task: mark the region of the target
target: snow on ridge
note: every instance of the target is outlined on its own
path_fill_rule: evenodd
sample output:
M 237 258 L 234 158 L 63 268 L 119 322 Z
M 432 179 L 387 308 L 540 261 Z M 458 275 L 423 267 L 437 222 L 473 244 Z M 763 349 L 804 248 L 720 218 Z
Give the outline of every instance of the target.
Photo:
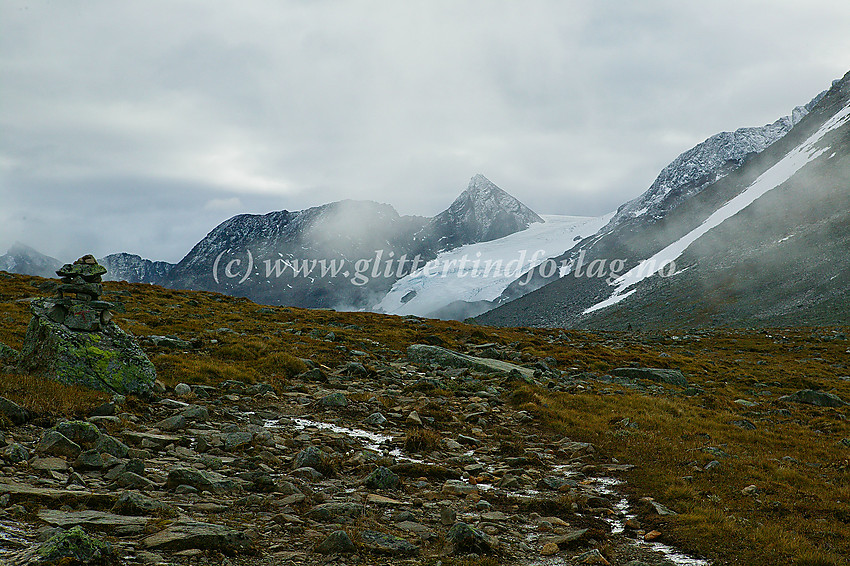
M 611 219 L 612 213 L 602 217 L 585 217 L 541 215 L 545 223 L 534 223 L 526 229 L 495 240 L 466 245 L 441 253 L 425 266 L 396 282 L 384 298 L 373 309 L 392 314 L 425 316 L 456 301 L 494 301 L 515 280 L 547 259 L 561 254 L 573 247 L 577 238 L 583 238 L 594 234 Z M 412 293 L 416 295 L 403 303 L 402 299 Z
M 632 294 L 636 289 L 623 293 L 629 288 L 660 271 L 680 257 L 691 244 L 708 232 L 732 217 L 768 192 L 782 185 L 803 167 L 830 149 L 827 147 L 816 150 L 815 145 L 829 132 L 841 126 L 850 119 L 850 105 L 847 105 L 828 120 L 808 139 L 788 153 L 783 158 L 762 174 L 741 193 L 720 207 L 699 226 L 675 242 L 669 245 L 615 280 L 611 285 L 616 287 L 612 295 L 585 310 L 584 315 L 618 303 Z

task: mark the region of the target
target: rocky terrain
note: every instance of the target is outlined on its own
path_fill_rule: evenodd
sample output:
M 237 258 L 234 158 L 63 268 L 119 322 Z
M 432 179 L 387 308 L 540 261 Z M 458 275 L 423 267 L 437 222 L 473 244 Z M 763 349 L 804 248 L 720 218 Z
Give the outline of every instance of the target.
M 296 391 L 277 394 L 270 385 L 227 381 L 216 387 L 179 385 L 145 407 L 119 399 L 100 406 L 89 419 L 63 422 L 49 429 L 26 423 L 7 436 L 0 492 L 5 511 L 3 557 L 12 564 L 28 564 L 17 550 L 45 541 L 60 529 L 80 526 L 92 536 L 111 541 L 115 555 L 125 564 L 198 563 L 202 558 L 217 564 L 219 553 L 240 564 L 323 563 L 326 555 L 338 554 L 355 563 L 434 563 L 442 557 L 472 554 L 495 557 L 500 563 L 671 564 L 663 556 L 668 547 L 636 544 L 661 536 L 626 514 L 627 503 L 613 488 L 632 466 L 599 457 L 592 444 L 541 436 L 533 416 L 502 401 L 504 379 L 450 367 L 428 372 L 403 361 L 374 374 L 354 361 L 337 371 L 309 370 Z M 463 394 L 447 396 L 438 390 L 463 383 Z M 22 516 L 39 520 L 35 525 L 19 522 Z M 673 513 L 657 503 L 660 513 Z
M 45 385 L 14 370 L 15 349 L 21 346 L 30 300 L 55 282 L 6 275 L 0 279 L 0 317 L 4 317 L 0 412 L 3 416 L 0 437 L 0 562 L 11 564 L 56 564 L 71 552 L 83 564 L 526 564 L 530 565 L 839 564 L 850 533 L 846 511 L 850 434 L 848 411 L 850 347 L 844 330 L 785 331 L 780 335 L 608 336 L 548 330 L 498 329 L 406 317 L 268 307 L 211 293 L 175 292 L 151 286 L 107 283 L 105 294 L 116 306 L 116 321 L 139 336 L 160 377 L 153 399 L 87 393 L 54 383 Z M 764 521 L 784 543 L 768 542 Z

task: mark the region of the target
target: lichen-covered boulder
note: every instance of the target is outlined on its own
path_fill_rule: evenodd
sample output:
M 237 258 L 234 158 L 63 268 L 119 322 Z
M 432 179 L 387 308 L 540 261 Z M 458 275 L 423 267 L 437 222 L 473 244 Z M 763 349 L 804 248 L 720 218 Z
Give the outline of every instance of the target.
M 107 566 L 120 564 L 117 554 L 109 544 L 88 535 L 80 525 L 65 531 L 61 532 L 40 545 L 36 545 L 14 556 L 10 560 L 11 566 Z
M 52 304 L 50 299 L 42 299 L 31 302 L 32 318 L 28 327 L 19 362 L 22 370 L 47 376 L 62 383 L 84 386 L 93 389 L 122 394 L 151 395 L 156 378 L 155 368 L 134 338 L 111 321 L 104 324 L 100 330 L 93 332 L 74 331 L 48 316 Z

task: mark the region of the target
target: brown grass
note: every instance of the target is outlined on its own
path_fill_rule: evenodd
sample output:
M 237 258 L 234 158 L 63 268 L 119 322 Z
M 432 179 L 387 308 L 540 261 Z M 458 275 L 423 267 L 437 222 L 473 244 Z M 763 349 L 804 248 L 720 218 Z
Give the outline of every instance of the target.
M 15 373 L 0 373 L 0 395 L 16 403 L 35 415 L 43 417 L 56 417 L 63 416 L 84 417 L 92 410 L 110 399 L 108 394 L 79 387 L 64 385 L 49 379 L 41 377 Z

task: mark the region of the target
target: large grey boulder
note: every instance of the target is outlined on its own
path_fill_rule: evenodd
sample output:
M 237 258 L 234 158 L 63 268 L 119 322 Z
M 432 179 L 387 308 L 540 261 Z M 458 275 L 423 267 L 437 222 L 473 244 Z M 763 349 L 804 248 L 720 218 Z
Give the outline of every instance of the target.
M 668 384 L 680 387 L 687 387 L 687 381 L 683 373 L 679 370 L 656 368 L 618 368 L 611 371 L 611 375 L 636 379 L 644 379 Z
M 191 549 L 216 549 L 227 555 L 244 554 L 253 554 L 255 550 L 252 542 L 244 533 L 221 525 L 187 520 L 182 520 L 173 523 L 163 530 L 142 540 L 142 545 L 147 549 L 172 551 L 174 552 Z
M 798 391 L 792 394 L 780 397 L 778 400 L 784 402 L 791 402 L 812 405 L 822 407 L 830 407 L 837 408 L 842 407 L 848 404 L 835 394 L 807 389 Z
M 42 299 L 31 302 L 32 319 L 29 324 L 20 357 L 20 368 L 27 372 L 44 375 L 62 383 L 87 387 L 112 393 L 150 396 L 156 377 L 155 368 L 134 338 L 111 321 L 105 323 L 98 331 L 78 331 L 52 319 L 49 315 L 53 306 L 52 299 Z
M 506 375 L 516 370 L 524 377 L 533 378 L 534 370 L 503 361 L 487 358 L 481 358 L 449 350 L 441 347 L 421 344 L 410 345 L 407 351 L 407 358 L 414 363 L 425 365 L 434 364 L 445 367 L 458 368 L 466 368 L 476 371 L 489 374 L 501 374 Z

